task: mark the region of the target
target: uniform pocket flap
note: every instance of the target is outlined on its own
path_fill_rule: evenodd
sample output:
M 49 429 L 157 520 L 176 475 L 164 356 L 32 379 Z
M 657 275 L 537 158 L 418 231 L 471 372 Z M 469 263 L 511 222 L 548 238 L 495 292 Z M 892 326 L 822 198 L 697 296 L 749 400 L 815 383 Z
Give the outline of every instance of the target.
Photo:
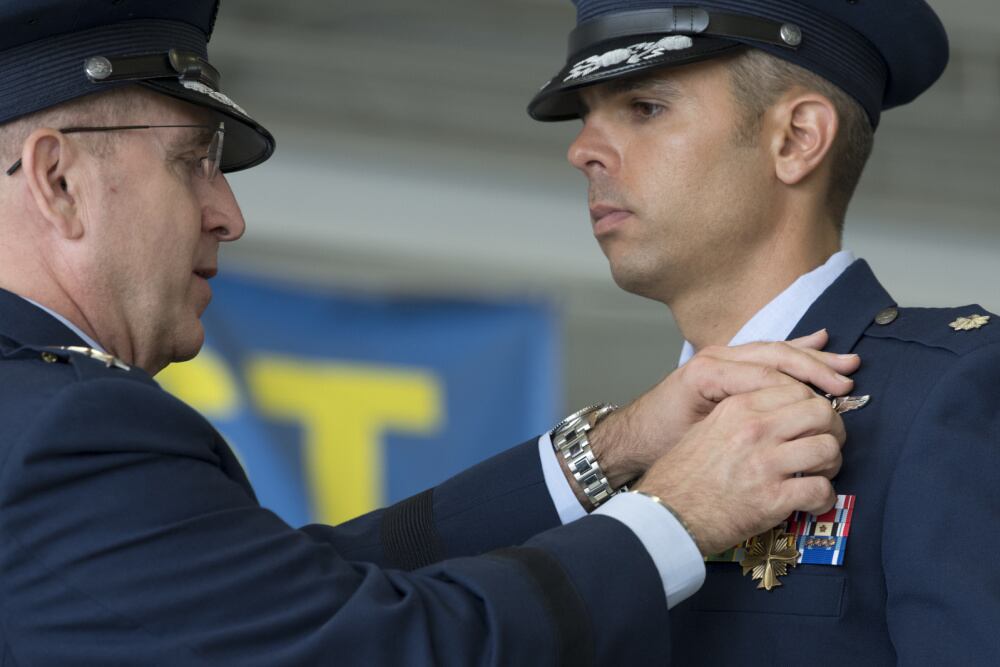
M 846 580 L 843 572 L 831 567 L 802 565 L 790 570 L 787 576 L 781 578 L 782 585 L 770 591 L 759 589 L 749 575 L 743 577 L 739 565 L 734 563 L 716 564 L 709 564 L 705 585 L 690 599 L 690 609 L 696 611 L 719 612 L 738 612 L 828 617 L 836 617 L 840 615 Z

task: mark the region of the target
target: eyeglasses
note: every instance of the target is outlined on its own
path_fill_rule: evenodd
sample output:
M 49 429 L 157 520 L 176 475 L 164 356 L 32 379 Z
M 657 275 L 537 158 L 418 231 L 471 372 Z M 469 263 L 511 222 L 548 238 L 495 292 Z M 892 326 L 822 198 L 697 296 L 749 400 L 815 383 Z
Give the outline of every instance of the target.
M 214 131 L 208 147 L 207 154 L 199 160 L 199 169 L 194 173 L 208 181 L 212 181 L 219 172 L 223 152 L 224 132 L 224 123 L 220 122 L 218 126 L 212 125 L 190 124 L 162 125 L 136 125 L 97 127 L 74 127 L 62 128 L 58 131 L 64 134 L 95 132 L 125 131 L 163 128 L 194 128 L 210 130 Z M 22 165 L 22 160 L 18 159 L 5 173 L 10 176 L 17 172 Z

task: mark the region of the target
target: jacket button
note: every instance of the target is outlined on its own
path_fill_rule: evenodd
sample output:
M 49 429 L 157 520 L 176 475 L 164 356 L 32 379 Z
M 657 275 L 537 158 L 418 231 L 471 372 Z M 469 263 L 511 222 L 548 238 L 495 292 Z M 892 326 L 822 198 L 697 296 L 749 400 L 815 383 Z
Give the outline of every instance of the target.
M 874 321 L 879 325 L 887 325 L 892 323 L 898 318 L 899 312 L 896 307 L 891 307 L 884 309 L 877 314 Z

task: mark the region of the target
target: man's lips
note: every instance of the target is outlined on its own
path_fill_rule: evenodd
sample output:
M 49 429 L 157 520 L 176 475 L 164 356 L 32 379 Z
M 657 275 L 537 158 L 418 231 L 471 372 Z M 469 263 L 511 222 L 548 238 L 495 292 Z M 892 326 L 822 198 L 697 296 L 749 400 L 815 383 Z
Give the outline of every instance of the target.
M 625 220 L 632 215 L 632 211 L 613 205 L 601 204 L 590 207 L 590 213 L 594 229 L 594 233 L 598 235 L 609 231 L 620 224 Z
M 193 273 L 199 277 L 208 280 L 216 276 L 218 272 L 216 268 L 207 267 L 205 268 L 199 268 L 194 270 Z

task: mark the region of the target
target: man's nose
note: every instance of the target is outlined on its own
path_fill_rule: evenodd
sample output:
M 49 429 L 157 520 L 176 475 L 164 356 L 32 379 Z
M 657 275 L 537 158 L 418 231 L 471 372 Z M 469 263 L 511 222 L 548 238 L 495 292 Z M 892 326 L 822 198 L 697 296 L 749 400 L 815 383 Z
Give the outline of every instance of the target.
M 619 161 L 612 142 L 602 120 L 596 114 L 592 113 L 587 116 L 579 133 L 568 149 L 567 158 L 572 165 L 588 175 L 595 170 L 613 171 L 617 166 Z
M 205 194 L 203 202 L 202 215 L 204 231 L 213 235 L 221 242 L 235 241 L 242 237 L 245 232 L 246 226 L 244 217 L 226 177 L 220 173 L 211 182 L 206 184 Z

